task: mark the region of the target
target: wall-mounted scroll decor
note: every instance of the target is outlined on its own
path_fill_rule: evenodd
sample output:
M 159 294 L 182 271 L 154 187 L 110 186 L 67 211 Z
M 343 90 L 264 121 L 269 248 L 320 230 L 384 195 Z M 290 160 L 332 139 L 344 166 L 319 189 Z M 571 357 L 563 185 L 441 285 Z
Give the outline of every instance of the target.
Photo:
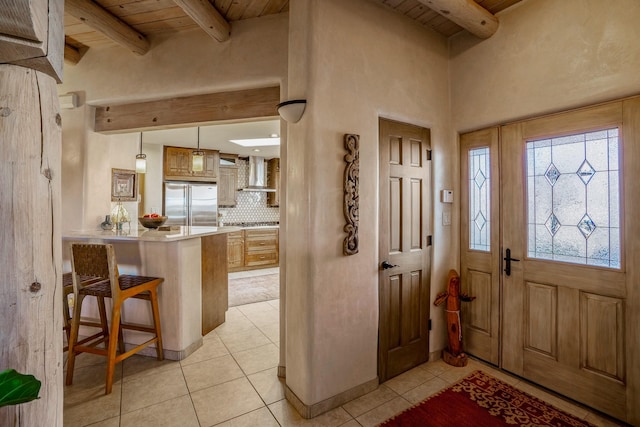
M 343 251 L 344 255 L 353 255 L 359 252 L 358 234 L 359 218 L 359 135 L 355 134 L 344 134 L 344 145 L 347 153 L 344 157 L 346 164 L 344 175 L 344 200 L 343 209 L 346 222 L 344 229 L 348 236 L 344 238 Z

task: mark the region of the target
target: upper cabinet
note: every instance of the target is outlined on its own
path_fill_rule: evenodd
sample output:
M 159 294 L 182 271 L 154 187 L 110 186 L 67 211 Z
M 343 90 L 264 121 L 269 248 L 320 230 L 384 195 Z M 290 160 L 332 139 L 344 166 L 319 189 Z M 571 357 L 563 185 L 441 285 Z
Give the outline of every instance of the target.
M 279 207 L 280 181 L 280 158 L 273 158 L 268 161 L 268 168 L 267 187 L 271 189 L 275 189 L 276 191 L 267 193 L 267 206 L 272 207 Z
M 189 148 L 164 146 L 164 180 L 199 181 L 210 182 L 219 180 L 219 152 L 216 150 L 211 150 L 203 149 L 205 154 L 203 171 L 192 171 L 192 155 L 193 149 Z
M 222 207 L 225 206 L 236 206 L 237 201 L 238 175 L 238 170 L 237 166 L 224 166 L 220 165 L 220 177 L 218 183 L 218 206 Z

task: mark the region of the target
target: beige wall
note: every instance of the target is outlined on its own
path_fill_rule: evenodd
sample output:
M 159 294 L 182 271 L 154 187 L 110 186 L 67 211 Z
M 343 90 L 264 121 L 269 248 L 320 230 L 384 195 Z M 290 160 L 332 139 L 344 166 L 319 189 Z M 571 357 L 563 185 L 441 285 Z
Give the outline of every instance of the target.
M 289 94 L 293 97 L 304 97 L 309 101 L 302 121 L 289 126 L 288 140 L 287 193 L 286 217 L 290 237 L 287 241 L 287 386 L 308 406 L 377 378 L 378 305 L 378 162 L 378 118 L 382 116 L 430 128 L 434 152 L 433 189 L 452 188 L 456 175 L 455 135 L 450 131 L 448 61 L 447 41 L 443 38 L 380 5 L 365 0 L 310 0 L 290 3 Z M 343 136 L 346 132 L 360 134 L 360 253 L 344 257 L 342 250 L 344 218 L 342 213 L 344 157 Z M 434 240 L 432 282 L 432 296 L 443 288 L 448 269 L 457 266 L 457 228 L 441 225 L 442 206 L 434 195 Z M 445 327 L 441 313 L 434 309 L 435 324 L 430 349 L 442 349 Z
M 640 93 L 640 12 L 640 2 L 633 0 L 604 1 L 600 0 L 525 0 L 499 15 L 500 26 L 495 35 L 486 40 L 480 40 L 464 32 L 451 38 L 451 82 L 452 122 L 456 131 L 465 131 L 550 112 L 558 111 Z
M 145 56 L 137 56 L 121 47 L 90 49 L 76 66 L 65 63 L 64 83 L 58 86 L 58 93 L 79 92 L 83 102 L 79 108 L 63 111 L 63 232 L 74 229 L 97 228 L 111 208 L 110 195 L 111 168 L 134 169 L 140 134 L 103 135 L 93 132 L 93 113 L 91 105 L 165 98 L 173 96 L 270 86 L 276 84 L 283 85 L 287 76 L 287 49 L 288 15 L 282 14 L 234 23 L 230 40 L 224 43 L 217 42 L 200 30 L 189 31 L 178 35 L 161 36 L 151 39 L 152 49 Z M 135 203 L 128 203 L 124 206 L 132 213 L 132 224 L 136 226 L 137 207 Z

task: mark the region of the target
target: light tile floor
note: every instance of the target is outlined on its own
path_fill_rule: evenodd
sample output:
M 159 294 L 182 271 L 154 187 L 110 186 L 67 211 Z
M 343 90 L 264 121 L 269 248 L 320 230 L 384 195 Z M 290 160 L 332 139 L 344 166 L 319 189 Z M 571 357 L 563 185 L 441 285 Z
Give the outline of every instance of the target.
M 112 394 L 104 397 L 104 358 L 87 354 L 78 356 L 73 385 L 64 388 L 64 426 L 118 427 L 173 426 L 179 427 L 216 426 L 234 427 L 251 426 L 342 426 L 347 427 L 374 426 L 441 390 L 478 368 L 597 426 L 613 426 L 618 425 L 582 408 L 474 360 L 465 368 L 454 368 L 440 361 L 423 364 L 382 384 L 374 391 L 311 420 L 304 420 L 284 398 L 283 381 L 276 376 L 279 357 L 279 300 L 230 308 L 225 323 L 205 337 L 203 346 L 183 361 L 157 361 L 154 357 L 134 356 L 118 364 Z

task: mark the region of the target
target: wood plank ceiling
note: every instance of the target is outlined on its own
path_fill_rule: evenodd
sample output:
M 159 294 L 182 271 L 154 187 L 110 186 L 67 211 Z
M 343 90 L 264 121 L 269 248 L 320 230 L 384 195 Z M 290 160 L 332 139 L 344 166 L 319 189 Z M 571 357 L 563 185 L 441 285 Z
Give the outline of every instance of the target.
M 173 33 L 198 28 L 199 24 L 186 13 L 190 8 L 198 13 L 203 9 L 198 0 L 65 0 L 65 59 L 72 64 L 77 63 L 88 49 L 112 46 L 116 44 L 112 35 L 107 36 L 104 30 L 99 32 L 100 23 L 104 26 L 113 26 L 119 23 L 94 14 L 89 9 L 100 9 L 125 24 L 138 33 L 136 37 L 144 41 L 147 37 L 162 33 Z M 289 0 L 209 0 L 214 18 L 222 22 L 223 26 L 219 31 L 224 31 L 224 26 L 235 21 L 289 12 Z M 370 0 L 384 5 L 447 37 L 459 32 L 462 28 L 442 15 L 417 0 Z M 522 0 L 475 0 L 476 4 L 494 14 Z M 132 48 L 138 54 L 145 53 Z M 205 3 L 204 7 L 210 7 Z

